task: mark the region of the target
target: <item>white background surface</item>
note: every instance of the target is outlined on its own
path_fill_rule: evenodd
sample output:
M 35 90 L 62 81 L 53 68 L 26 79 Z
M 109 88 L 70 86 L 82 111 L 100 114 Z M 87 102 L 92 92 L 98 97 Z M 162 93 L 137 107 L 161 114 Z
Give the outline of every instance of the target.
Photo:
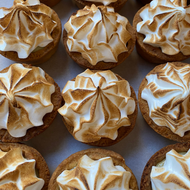
M 137 179 L 139 186 L 142 172 L 146 163 L 153 154 L 164 146 L 174 143 L 173 141 L 168 140 L 154 132 L 145 122 L 139 110 L 136 125 L 133 131 L 124 139 L 115 145 L 105 148 L 106 149 L 112 150 L 122 155 L 125 159 L 127 166 L 131 168 Z M 87 149 L 92 147 L 76 141 L 69 133 L 63 123 L 60 115 L 58 114 L 51 126 L 44 132 L 26 143 L 27 144 L 37 149 L 44 157 L 49 167 L 51 175 L 61 161 L 74 153 L 81 150 Z M 62 90 L 67 81 L 73 78 L 78 74 L 84 71 L 84 69 L 80 68 L 67 54 L 61 42 L 60 43 L 58 49 L 51 59 L 45 63 L 38 65 L 43 69 L 56 81 Z M 149 71 L 153 69 L 156 65 L 145 61 L 137 54 L 135 49 L 131 55 L 121 64 L 112 70 L 119 75 L 129 81 L 130 85 L 134 88 L 137 96 L 139 86 L 142 80 Z M 77 8 L 72 4 L 71 0 L 60 0 L 62 1 L 53 8 L 57 13 L 62 22 L 63 26 L 72 13 L 76 12 Z M 141 4 L 135 0 L 128 0 L 124 7 L 118 12 L 122 15 L 128 18 L 131 24 L 136 11 L 141 7 Z M 0 71 L 14 62 L 5 58 L 0 55 Z M 13 3 L 13 0 L 0 0 L 0 7 L 11 7 Z M 190 59 L 183 61 L 185 62 L 190 63 Z

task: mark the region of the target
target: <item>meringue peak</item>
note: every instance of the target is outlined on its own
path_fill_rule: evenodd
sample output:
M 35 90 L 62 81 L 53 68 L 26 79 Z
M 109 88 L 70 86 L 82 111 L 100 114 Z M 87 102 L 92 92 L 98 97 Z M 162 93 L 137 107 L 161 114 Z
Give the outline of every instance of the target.
M 73 132 L 76 139 L 83 142 L 93 142 L 99 140 L 103 137 L 112 139 L 116 139 L 118 134 L 117 131 L 120 127 L 125 126 L 130 126 L 131 124 L 128 115 L 134 114 L 135 106 L 135 101 L 131 96 L 130 85 L 126 80 L 122 79 L 118 79 L 116 75 L 112 71 L 107 71 L 93 72 L 87 69 L 86 71 L 78 75 L 75 79 L 75 81 L 68 81 L 62 92 L 63 98 L 65 101 L 65 105 L 57 111 L 59 112 L 71 126 L 75 126 Z

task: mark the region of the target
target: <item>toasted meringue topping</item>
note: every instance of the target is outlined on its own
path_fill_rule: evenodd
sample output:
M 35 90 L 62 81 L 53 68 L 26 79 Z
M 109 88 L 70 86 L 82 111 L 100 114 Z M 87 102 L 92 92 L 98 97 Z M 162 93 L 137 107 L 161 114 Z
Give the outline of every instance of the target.
M 161 48 L 162 52 L 168 55 L 173 55 L 177 54 L 181 52 L 185 55 L 189 55 L 190 53 L 189 27 L 190 23 L 190 6 L 186 7 L 187 5 L 187 0 L 153 0 L 140 14 L 142 21 L 137 24 L 137 32 L 141 33 L 145 35 L 143 42 L 152 46 Z
M 112 2 L 116 2 L 118 0 L 84 0 L 86 1 L 95 2 L 99 2 L 103 4 L 104 5 L 108 5 L 112 3 Z
M 102 6 L 96 7 L 94 4 L 90 7 L 86 6 L 83 10 L 79 10 L 76 15 L 72 16 L 69 20 L 64 26 L 68 36 L 67 44 L 69 51 L 74 52 L 80 52 L 82 55 L 90 64 L 95 65 L 100 61 L 109 62 L 117 62 L 118 60 L 117 58 L 119 54 L 123 52 L 127 52 L 128 50 L 126 46 L 127 42 L 131 39 L 130 33 L 126 30 L 126 26 L 128 22 L 126 18 L 121 16 L 117 13 L 114 12 L 114 8 Z
M 149 115 L 152 120 L 159 126 L 166 126 L 171 129 L 172 132 L 180 136 L 180 137 L 184 136 L 185 132 L 190 130 L 190 114 L 189 110 L 190 94 L 190 67 L 188 64 L 183 67 L 178 67 L 171 63 L 167 63 L 160 71 L 154 74 L 147 75 L 146 78 L 148 82 L 147 86 L 143 89 L 141 96 L 143 99 L 147 101 L 149 108 Z
M 130 85 L 125 79 L 119 80 L 113 72 L 109 71 L 102 71 L 94 73 L 88 69 L 76 77 L 75 81 L 68 81 L 62 92 L 63 94 L 63 98 L 65 101 L 65 105 L 57 111 L 64 117 L 66 121 L 69 125 L 74 126 L 73 134 L 76 139 L 83 142 L 92 142 L 100 140 L 103 137 L 109 138 L 115 140 L 118 134 L 117 130 L 122 126 L 130 126 L 131 124 L 129 119 L 127 116 L 132 114 L 135 109 L 135 100 L 131 97 Z
M 25 136 L 27 129 L 31 128 L 31 127 L 43 125 L 43 118 L 45 114 L 51 112 L 53 109 L 53 105 L 51 102 L 51 94 L 53 94 L 55 90 L 54 85 L 50 83 L 46 80 L 44 71 L 38 67 L 26 68 L 20 64 L 12 64 L 9 68 L 7 72 L 3 73 L 0 73 L 0 129 L 7 129 L 11 136 L 16 137 L 20 137 Z
M 14 190 L 12 189 L 19 190 L 41 190 L 44 185 L 44 180 L 36 176 L 35 167 L 35 163 L 37 162 L 33 159 L 28 160 L 24 158 L 22 154 L 22 150 L 19 148 L 15 148 L 13 149 L 12 149 L 8 152 L 4 152 L 0 150 L 0 189 L 5 189 Z
M 186 190 L 190 188 L 190 182 L 189 178 L 190 174 L 190 151 L 183 155 L 178 153 L 174 150 L 172 150 L 166 154 L 166 159 L 162 167 L 157 166 L 153 166 L 152 169 L 150 177 L 151 177 L 152 190 L 175 190 L 173 189 L 180 190 Z
M 126 190 L 130 190 L 129 187 L 129 181 L 131 177 L 131 173 L 130 172 L 125 170 L 122 166 L 114 166 L 113 163 L 112 159 L 109 157 L 102 158 L 98 160 L 95 161 L 91 159 L 86 155 L 84 155 L 78 162 L 77 166 L 74 169 L 70 170 L 66 170 L 64 171 L 58 176 L 57 181 L 60 188 L 62 190 L 78 189 L 83 190 L 102 190 L 109 189 Z
M 18 53 L 18 58 L 27 58 L 31 52 L 35 50 L 38 47 L 44 47 L 54 40 L 51 35 L 52 32 L 56 26 L 56 22 L 52 20 L 52 16 L 53 10 L 43 4 L 40 4 L 39 0 L 14 0 L 14 5 L 10 8 L 0 8 L 0 51 L 14 51 Z

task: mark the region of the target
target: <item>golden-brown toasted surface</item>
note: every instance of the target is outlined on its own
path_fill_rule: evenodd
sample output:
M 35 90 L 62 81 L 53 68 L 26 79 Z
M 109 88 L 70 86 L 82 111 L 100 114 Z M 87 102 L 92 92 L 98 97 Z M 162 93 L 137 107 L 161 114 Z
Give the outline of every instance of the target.
M 152 166 L 156 166 L 157 164 L 165 159 L 166 155 L 166 153 L 173 149 L 178 152 L 187 152 L 189 150 L 190 146 L 190 142 L 186 142 L 188 143 L 181 143 L 170 145 L 167 146 L 163 148 L 157 152 L 150 158 L 145 167 L 141 178 L 140 190 L 152 190 L 150 178 L 150 174 L 151 172 Z
M 127 44 L 128 51 L 126 52 L 120 53 L 118 56 L 118 62 L 114 63 L 115 62 L 107 62 L 101 61 L 99 62 L 95 65 L 90 64 L 87 60 L 82 57 L 81 53 L 77 52 L 70 52 L 67 45 L 67 41 L 68 39 L 66 30 L 63 31 L 63 43 L 68 54 L 72 59 L 82 67 L 85 68 L 93 69 L 97 70 L 101 70 L 110 69 L 115 67 L 124 61 L 132 52 L 135 46 L 136 38 L 136 33 L 134 29 L 128 21 L 126 28 L 129 33 L 130 33 L 131 37 Z M 74 15 L 77 13 L 73 14 Z
M 22 137 L 16 138 L 11 136 L 6 129 L 1 129 L 0 132 L 0 140 L 3 142 L 16 142 L 27 141 L 43 132 L 46 128 L 48 128 L 55 118 L 56 117 L 58 108 L 60 107 L 62 102 L 62 98 L 59 86 L 55 82 L 46 72 L 45 75 L 45 76 L 48 82 L 54 84 L 55 88 L 55 92 L 51 95 L 51 99 L 53 106 L 53 110 L 51 113 L 47 113 L 43 118 L 43 123 L 45 123 L 41 126 L 35 127 L 28 129 L 26 135 Z M 0 71 L 0 73 L 3 73 L 8 71 L 9 67 L 8 67 Z M 32 68 L 32 66 L 25 64 L 22 65 L 27 68 Z
M 147 101 L 146 101 L 141 98 L 141 94 L 143 90 L 146 86 L 147 85 L 147 81 L 146 78 L 144 78 L 140 85 L 138 95 L 138 100 L 140 109 L 143 116 L 148 125 L 155 131 L 159 134 L 168 139 L 180 142 L 186 142 L 190 140 L 190 131 L 187 131 L 183 137 L 181 137 L 178 135 L 173 133 L 168 127 L 164 126 L 159 126 L 155 124 L 153 120 L 149 117 L 149 109 Z M 148 75 L 159 72 L 165 65 L 166 64 L 163 64 L 156 66 L 153 70 L 148 73 Z M 185 64 L 187 63 L 175 62 L 171 64 L 174 64 L 179 67 L 187 65 Z
M 123 126 L 118 129 L 118 135 L 116 139 L 114 140 L 107 138 L 102 138 L 99 140 L 94 142 L 86 143 L 84 143 L 93 146 L 97 146 L 102 147 L 109 146 L 113 145 L 117 143 L 127 136 L 133 129 L 135 125 L 138 112 L 137 101 L 136 95 L 134 89 L 130 86 L 131 93 L 131 97 L 135 100 L 135 110 L 133 114 L 127 116 L 129 119 L 131 123 L 131 125 L 129 126 Z M 69 125 L 64 118 L 65 117 L 62 117 L 64 124 L 67 128 L 70 133 L 70 134 L 74 136 L 73 134 L 74 126 Z M 117 78 L 120 80 L 124 79 L 123 78 L 116 74 Z M 97 72 L 97 70 L 93 70 L 93 72 Z M 71 80 L 74 81 L 75 79 L 75 78 Z
M 12 60 L 16 62 L 23 63 L 31 64 L 32 65 L 36 65 L 42 63 L 46 61 L 54 54 L 57 49 L 60 40 L 62 29 L 62 25 L 60 20 L 56 12 L 54 10 L 52 14 L 52 18 L 55 22 L 56 20 L 57 25 L 53 31 L 51 35 L 53 39 L 53 41 L 43 48 L 37 51 L 33 52 L 25 59 L 20 59 L 18 56 L 17 52 L 11 51 L 0 51 L 0 54 L 7 58 Z
M 50 179 L 50 175 L 48 167 L 44 159 L 40 153 L 35 149 L 26 145 L 22 144 L 14 143 L 1 143 L 0 141 L 0 149 L 5 152 L 7 152 L 12 149 L 20 147 L 19 148 L 22 150 L 24 158 L 28 159 L 32 159 L 36 160 L 35 168 L 38 172 L 37 177 L 41 178 L 43 179 L 45 183 L 42 189 L 43 190 L 47 190 L 49 181 Z
M 73 3 L 77 5 L 79 9 L 81 9 L 85 7 L 86 6 L 92 6 L 90 5 L 95 4 L 97 6 L 103 5 L 102 3 L 94 1 L 94 2 L 87 1 L 81 0 L 73 0 Z M 118 0 L 115 2 L 113 2 L 107 6 L 113 7 L 116 12 L 118 12 L 124 5 L 127 1 L 128 0 Z
M 125 165 L 125 161 L 123 157 L 120 155 L 112 151 L 108 150 L 101 149 L 97 148 L 93 149 L 93 148 L 91 149 L 83 150 L 74 154 L 73 154 L 62 162 L 57 168 L 54 172 L 50 180 L 49 187 L 48 185 L 48 190 L 57 190 L 58 188 L 58 186 L 56 180 L 59 175 L 65 170 L 69 170 L 74 168 L 77 164 L 79 159 L 84 155 L 86 155 L 90 157 L 91 159 L 96 160 L 97 160 L 104 157 L 111 157 L 113 161 L 114 165 L 118 165 L 122 166 L 125 170 L 131 172 L 132 175 L 130 179 L 129 184 L 130 189 L 134 190 L 138 190 L 138 187 L 136 179 L 130 168 L 129 168 Z
M 41 3 L 45 4 L 50 7 L 52 7 L 59 3 L 61 0 L 40 0 Z
M 154 47 L 148 44 L 143 43 L 143 41 L 145 37 L 143 34 L 137 32 L 136 45 L 136 47 L 138 54 L 146 60 L 153 63 L 161 63 L 177 61 L 181 61 L 187 59 L 190 55 L 186 56 L 181 53 L 181 52 L 175 55 L 169 55 L 162 53 L 161 48 L 157 47 Z M 149 6 L 149 4 L 148 4 L 143 7 L 136 13 L 134 18 L 133 21 L 133 25 L 136 31 L 136 27 L 138 23 L 142 21 L 140 14 L 145 8 Z

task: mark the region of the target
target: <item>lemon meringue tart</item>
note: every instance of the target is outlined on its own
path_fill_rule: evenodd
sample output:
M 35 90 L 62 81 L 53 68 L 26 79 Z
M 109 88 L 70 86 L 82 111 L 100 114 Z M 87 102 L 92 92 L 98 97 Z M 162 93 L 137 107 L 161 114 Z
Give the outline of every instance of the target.
M 60 40 L 62 29 L 61 22 L 56 12 L 47 6 L 43 4 L 38 0 L 14 0 L 14 5 L 10 8 L 0 8 L 0 20 L 1 18 L 0 27 L 0 54 L 7 58 L 20 63 L 28 63 L 33 65 L 41 63 L 47 61 L 55 52 L 58 46 Z
M 136 39 L 136 33 L 135 31 L 126 18 L 114 12 L 113 7 L 101 6 L 96 7 L 94 4 L 90 7 L 86 6 L 85 8 L 80 10 L 69 18 L 68 22 L 64 25 L 65 29 L 63 32 L 63 42 L 67 52 L 72 59 L 81 66 L 85 68 L 100 70 L 105 69 L 110 69 L 117 66 L 121 63 L 130 55 L 134 48 Z
M 109 150 L 97 149 L 87 149 L 89 150 L 84 150 L 76 153 L 72 155 L 63 161 L 57 168 L 54 172 L 51 178 L 49 183 L 48 190 L 78 189 L 83 190 L 81 189 L 87 190 L 85 189 L 94 190 L 112 189 L 123 190 L 138 190 L 137 182 L 135 177 L 130 168 L 126 166 L 124 158 L 120 155 L 114 152 Z
M 127 1 L 128 0 L 72 0 L 74 4 L 78 6 L 78 8 L 82 9 L 83 8 L 86 6 L 90 6 L 89 7 L 93 4 L 95 4 L 97 6 L 102 6 L 102 5 L 106 6 L 113 7 L 116 12 L 118 12 L 124 5 Z
M 141 180 L 140 190 L 159 190 L 157 189 L 164 190 L 175 190 L 173 189 L 180 190 L 185 190 L 189 189 L 190 185 L 189 174 L 190 176 L 189 170 L 190 172 L 190 143 L 188 142 L 186 143 L 180 143 L 167 146 L 163 148 L 154 154 L 147 163 L 145 167 L 142 175 Z
M 40 153 L 35 149 L 26 145 L 14 143 L 1 143 L 0 141 L 0 161 L 1 165 L 0 170 L 0 181 L 1 181 L 0 185 L 0 189 L 3 190 L 47 190 L 50 177 L 50 175 L 48 167 L 44 159 Z
M 62 99 L 60 89 L 53 79 L 39 67 L 30 66 L 26 64 L 13 64 L 0 72 L 0 125 L 0 140 L 4 142 L 15 142 L 26 141 L 30 139 L 44 131 L 52 122 L 57 114 L 57 110 L 61 105 Z
M 153 0 L 148 4 L 141 8 L 136 14 L 133 21 L 133 25 L 136 29 L 137 33 L 137 39 L 136 44 L 137 52 L 145 59 L 150 62 L 155 63 L 161 63 L 181 61 L 186 59 L 190 56 L 189 33 L 189 27 L 190 23 L 189 19 L 190 13 L 190 6 L 187 6 L 187 1 L 185 0 L 176 1 L 170 0 Z
M 133 89 L 126 80 L 115 74 L 111 70 L 103 71 L 90 71 L 88 68 L 86 71 L 78 75 L 74 80 L 68 81 L 63 90 L 62 94 L 64 101 L 64 105 L 57 111 L 63 116 L 63 120 L 65 125 L 69 131 L 74 137 L 77 140 L 84 143 L 95 146 L 109 146 L 114 144 L 118 142 L 128 135 L 131 132 L 135 125 L 137 114 L 137 101 L 135 93 Z
M 61 0 L 40 0 L 41 3 L 45 4 L 50 7 L 52 7 L 58 4 Z
M 155 130 L 159 134 L 165 137 L 172 140 L 181 142 L 185 142 L 190 140 L 190 109 L 189 105 L 190 99 L 190 87 L 189 83 L 190 79 L 190 65 L 185 63 L 175 62 L 164 64 L 157 66 L 151 71 L 148 74 L 143 80 L 139 88 L 139 92 L 138 96 L 139 106 L 142 114 L 144 118 L 151 128 Z

